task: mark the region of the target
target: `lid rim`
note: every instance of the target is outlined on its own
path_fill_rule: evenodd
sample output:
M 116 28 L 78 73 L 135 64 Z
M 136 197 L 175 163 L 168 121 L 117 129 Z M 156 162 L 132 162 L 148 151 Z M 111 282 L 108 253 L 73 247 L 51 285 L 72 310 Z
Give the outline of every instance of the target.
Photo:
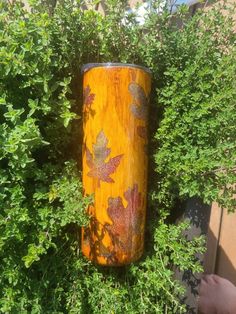
M 115 63 L 110 62 L 106 63 L 88 63 L 83 65 L 81 69 L 81 72 L 84 73 L 88 71 L 93 68 L 98 67 L 128 67 L 141 69 L 150 74 L 152 74 L 150 70 L 146 67 L 134 64 L 124 63 Z

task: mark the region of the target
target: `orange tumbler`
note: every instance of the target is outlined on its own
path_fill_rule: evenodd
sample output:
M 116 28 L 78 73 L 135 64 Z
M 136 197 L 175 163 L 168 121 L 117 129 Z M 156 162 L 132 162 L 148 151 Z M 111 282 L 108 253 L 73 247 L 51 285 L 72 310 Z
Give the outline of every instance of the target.
M 140 258 L 143 252 L 146 209 L 147 171 L 147 124 L 149 96 L 151 87 L 151 72 L 146 68 L 130 64 L 111 63 L 105 64 L 88 64 L 83 67 L 84 78 L 83 83 L 84 92 L 83 115 L 83 128 L 84 132 L 83 145 L 83 187 L 85 195 L 94 194 L 94 203 L 87 208 L 91 218 L 89 226 L 82 229 L 82 252 L 90 260 L 101 265 L 120 266 L 133 262 Z

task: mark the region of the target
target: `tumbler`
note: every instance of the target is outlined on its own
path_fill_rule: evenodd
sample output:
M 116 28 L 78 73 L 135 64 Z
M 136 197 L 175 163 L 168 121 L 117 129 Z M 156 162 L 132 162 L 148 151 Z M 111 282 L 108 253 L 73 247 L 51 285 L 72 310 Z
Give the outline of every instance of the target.
M 117 63 L 100 63 L 96 64 L 87 64 L 83 66 L 83 151 L 82 162 L 83 172 L 82 176 L 84 195 L 93 195 L 93 202 L 88 208 L 88 213 L 90 217 L 90 224 L 82 229 L 82 252 L 88 259 L 97 264 L 111 266 L 121 266 L 135 261 L 140 258 L 143 252 L 146 211 L 147 177 L 147 165 L 148 161 L 147 150 L 147 136 L 149 97 L 151 86 L 151 74 L 149 69 L 138 65 Z

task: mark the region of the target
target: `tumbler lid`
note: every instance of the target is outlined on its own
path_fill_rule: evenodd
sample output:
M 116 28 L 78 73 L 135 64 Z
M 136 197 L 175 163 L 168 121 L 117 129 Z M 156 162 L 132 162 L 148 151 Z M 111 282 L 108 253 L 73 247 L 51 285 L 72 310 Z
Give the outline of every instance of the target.
M 141 69 L 146 72 L 150 74 L 151 74 L 151 71 L 146 67 L 134 64 L 122 63 L 86 63 L 88 64 L 84 64 L 81 69 L 82 73 L 84 73 L 91 69 L 91 68 L 100 67 L 109 67 L 107 68 L 114 67 L 123 67 L 136 68 Z

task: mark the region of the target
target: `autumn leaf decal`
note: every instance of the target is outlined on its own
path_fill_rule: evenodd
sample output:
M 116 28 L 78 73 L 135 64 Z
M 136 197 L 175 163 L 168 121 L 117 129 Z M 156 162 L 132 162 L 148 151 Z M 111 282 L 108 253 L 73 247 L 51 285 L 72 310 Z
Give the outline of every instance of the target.
M 138 192 L 138 185 L 136 184 L 132 187 L 134 188 L 129 188 L 124 194 L 125 199 L 127 200 L 128 204 L 126 208 L 126 211 L 129 212 L 130 222 L 130 224 L 135 234 L 137 234 L 141 232 L 140 223 L 141 225 L 142 217 L 142 213 L 141 208 L 140 208 L 142 204 L 141 194 L 142 193 Z
M 147 138 L 147 128 L 143 126 L 138 126 L 137 129 L 138 136 L 144 139 L 145 141 Z
M 138 190 L 138 185 L 134 184 L 133 188 L 128 188 L 128 190 L 124 193 L 124 197 L 128 203 L 125 208 L 121 197 L 115 197 L 117 198 L 110 197 L 108 200 L 108 205 L 107 212 L 109 216 L 113 223 L 107 226 L 114 245 L 119 248 L 125 251 L 129 251 L 132 247 L 134 249 L 132 235 L 140 236 L 142 232 L 142 225 L 144 220 L 143 218 L 141 193 Z
M 147 97 L 143 88 L 143 87 L 138 84 L 134 82 L 133 82 L 129 84 L 129 90 L 134 99 L 135 103 L 134 103 L 130 105 L 130 109 L 133 115 L 138 119 L 142 120 L 146 120 L 147 119 L 148 111 L 148 97 Z
M 91 107 L 95 98 L 95 94 L 93 93 L 91 93 L 91 89 L 89 85 L 86 85 L 88 86 L 84 89 L 83 94 L 83 101 L 85 106 L 89 109 L 91 109 Z
M 91 177 L 99 179 L 98 180 L 98 184 L 100 184 L 100 180 L 101 181 L 109 183 L 113 183 L 115 181 L 109 176 L 112 174 L 116 171 L 117 168 L 120 163 L 123 154 L 117 156 L 109 159 L 110 160 L 106 161 L 108 157 L 111 153 L 111 149 L 107 148 L 108 142 L 108 140 L 105 135 L 102 129 L 97 136 L 95 145 L 94 143 L 93 146 L 93 155 L 87 147 L 85 148 L 86 156 L 86 160 L 87 164 L 90 169 L 90 170 L 87 175 Z

